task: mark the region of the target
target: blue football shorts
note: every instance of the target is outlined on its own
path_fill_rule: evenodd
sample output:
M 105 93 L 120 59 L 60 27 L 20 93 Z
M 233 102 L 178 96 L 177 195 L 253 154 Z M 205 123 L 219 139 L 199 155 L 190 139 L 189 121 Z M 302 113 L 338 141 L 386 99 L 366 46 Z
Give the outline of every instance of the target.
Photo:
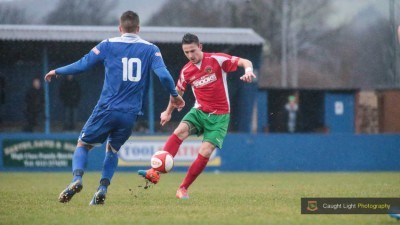
M 137 113 L 131 112 L 123 112 L 100 109 L 96 107 L 86 123 L 83 128 L 79 137 L 79 141 L 88 144 L 95 146 L 101 145 L 103 143 L 107 140 L 114 150 L 118 151 L 120 148 L 130 136 L 132 132 L 133 127 L 137 118 Z

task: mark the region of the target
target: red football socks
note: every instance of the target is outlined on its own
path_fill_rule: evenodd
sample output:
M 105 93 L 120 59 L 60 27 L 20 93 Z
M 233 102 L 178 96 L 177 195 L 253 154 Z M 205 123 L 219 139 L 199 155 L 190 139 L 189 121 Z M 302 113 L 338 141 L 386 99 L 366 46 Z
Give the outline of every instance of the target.
M 180 188 L 183 188 L 188 189 L 189 187 L 194 181 L 198 176 L 198 175 L 202 173 L 202 172 L 206 166 L 209 160 L 209 158 L 207 158 L 199 154 L 198 155 L 196 159 L 192 164 L 189 169 L 184 180 L 181 185 Z
M 177 153 L 179 149 L 179 148 L 183 141 L 178 138 L 178 136 L 173 133 L 168 139 L 164 146 L 163 150 L 169 152 L 174 158 Z

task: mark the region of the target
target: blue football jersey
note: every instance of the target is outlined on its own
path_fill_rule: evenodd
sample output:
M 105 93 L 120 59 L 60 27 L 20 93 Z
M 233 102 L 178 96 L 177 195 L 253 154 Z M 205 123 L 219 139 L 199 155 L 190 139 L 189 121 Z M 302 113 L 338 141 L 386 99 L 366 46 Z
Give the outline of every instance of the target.
M 56 69 L 56 74 L 65 75 L 79 73 L 85 71 L 100 62 L 104 62 L 105 72 L 105 78 L 102 91 L 96 107 L 107 110 L 111 110 L 135 112 L 138 114 L 142 114 L 143 99 L 147 91 L 149 78 L 151 71 L 165 66 L 159 49 L 157 46 L 142 39 L 138 35 L 132 34 L 123 34 L 122 36 L 108 39 L 101 42 L 82 58 L 78 61 L 67 66 Z

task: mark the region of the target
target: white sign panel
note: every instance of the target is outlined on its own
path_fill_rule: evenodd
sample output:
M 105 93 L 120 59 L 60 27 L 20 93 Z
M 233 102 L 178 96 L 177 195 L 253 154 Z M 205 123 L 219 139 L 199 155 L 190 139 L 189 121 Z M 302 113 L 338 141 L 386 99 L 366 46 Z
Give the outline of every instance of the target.
M 342 101 L 336 101 L 334 107 L 335 105 L 335 115 L 343 115 L 344 111 L 344 106 Z
M 165 140 L 159 140 L 165 138 L 156 139 L 153 137 L 149 137 L 147 141 L 146 138 L 140 138 L 140 140 L 134 140 L 134 138 L 128 141 L 123 145 L 119 151 L 119 166 L 150 166 L 150 160 L 152 155 L 156 152 L 162 150 L 165 143 Z M 201 141 L 188 140 L 183 142 L 177 154 L 174 159 L 174 166 L 188 166 L 196 159 L 201 145 Z M 220 166 L 220 157 L 218 154 L 218 149 L 212 155 L 208 164 L 208 166 Z

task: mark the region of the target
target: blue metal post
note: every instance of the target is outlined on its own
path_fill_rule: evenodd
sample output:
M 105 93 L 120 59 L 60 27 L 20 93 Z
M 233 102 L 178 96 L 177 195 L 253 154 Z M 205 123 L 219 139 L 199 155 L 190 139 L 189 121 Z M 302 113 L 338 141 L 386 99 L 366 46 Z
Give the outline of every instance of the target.
M 257 126 L 258 124 L 257 131 L 259 133 L 263 133 L 267 127 L 268 123 L 268 106 L 267 108 L 268 102 L 268 92 L 264 90 L 259 90 L 257 94 L 257 121 L 258 119 Z
M 50 133 L 50 108 L 49 89 L 49 84 L 46 82 L 44 82 L 45 100 L 45 133 L 48 134 Z M 48 56 L 47 47 L 44 47 L 43 50 L 43 73 L 44 75 L 47 74 L 48 70 Z
M 154 122 L 154 94 L 153 73 L 151 73 L 150 76 L 149 86 L 148 101 L 148 118 L 149 132 L 150 134 L 154 134 L 155 133 Z

